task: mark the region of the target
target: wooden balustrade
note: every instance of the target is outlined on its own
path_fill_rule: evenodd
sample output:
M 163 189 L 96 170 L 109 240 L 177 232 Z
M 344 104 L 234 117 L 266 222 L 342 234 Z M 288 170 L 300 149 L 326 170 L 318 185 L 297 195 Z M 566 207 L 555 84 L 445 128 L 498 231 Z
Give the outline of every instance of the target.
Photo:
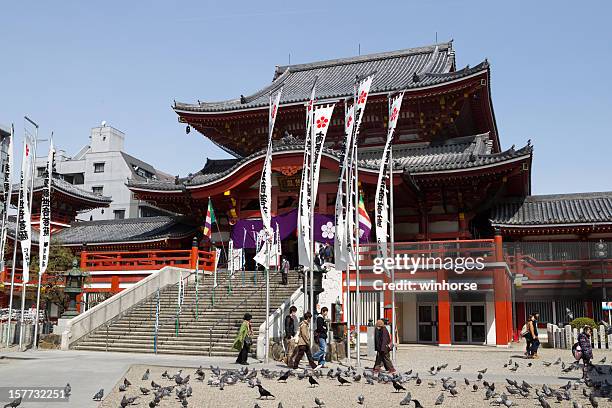
M 133 251 L 112 251 L 98 252 L 82 251 L 81 256 L 81 269 L 91 271 L 103 271 L 158 270 L 166 266 L 171 266 L 189 269 L 194 269 L 198 260 L 198 267 L 203 270 L 210 271 L 214 270 L 215 258 L 215 252 L 201 251 L 196 248 L 185 250 L 155 250 Z

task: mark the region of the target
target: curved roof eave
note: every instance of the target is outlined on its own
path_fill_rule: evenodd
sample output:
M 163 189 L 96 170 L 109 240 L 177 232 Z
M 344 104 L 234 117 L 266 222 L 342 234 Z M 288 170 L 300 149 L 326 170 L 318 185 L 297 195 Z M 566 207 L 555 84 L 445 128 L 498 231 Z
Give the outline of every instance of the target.
M 398 87 L 397 89 L 371 92 L 370 96 L 386 95 L 393 92 L 403 91 L 407 94 L 415 93 L 443 87 L 474 78 L 485 73 L 489 76 L 490 70 L 486 60 L 472 68 L 464 68 L 463 70 L 441 75 L 448 75 L 453 78 L 448 80 L 428 85 L 411 88 L 404 88 Z M 177 114 L 200 115 L 216 115 L 237 112 L 242 112 L 255 111 L 267 109 L 266 105 L 247 107 L 241 109 L 240 107 L 232 107 L 228 109 L 210 110 L 202 110 L 206 108 L 201 104 L 190 104 L 175 102 L 173 109 Z M 305 103 L 306 99 L 280 103 L 279 107 L 301 106 Z M 280 85 L 272 83 L 274 86 L 271 85 L 256 93 L 253 96 L 279 89 Z M 345 98 L 347 95 L 339 95 L 335 96 L 326 96 L 321 101 L 330 101 Z M 223 101 L 206 103 L 209 105 L 217 105 L 236 101 L 236 99 Z M 283 78 L 281 75 L 275 82 Z M 442 74 L 429 74 L 439 76 Z

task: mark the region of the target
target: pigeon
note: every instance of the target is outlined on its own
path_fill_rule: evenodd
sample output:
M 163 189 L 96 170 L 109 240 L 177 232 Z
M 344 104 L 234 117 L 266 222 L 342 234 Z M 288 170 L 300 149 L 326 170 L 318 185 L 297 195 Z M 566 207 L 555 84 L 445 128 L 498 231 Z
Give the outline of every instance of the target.
M 415 408 L 424 408 L 422 404 L 417 400 L 416 399 L 412 401 L 415 403 Z
M 310 383 L 312 387 L 314 387 L 319 384 L 315 378 L 311 375 L 307 378 L 309 378 L 309 383 Z
M 150 370 L 147 368 L 141 379 L 143 380 L 141 381 L 148 381 L 150 373 Z
M 124 378 L 124 384 L 127 388 L 128 387 L 131 385 L 132 385 L 130 381 L 126 378 Z
M 151 385 L 152 388 L 157 389 L 161 388 L 161 386 L 160 385 L 156 383 L 152 380 L 150 385 Z
M 67 383 L 64 389 L 64 394 L 66 398 L 70 396 L 71 392 L 71 387 L 69 383 Z
M 452 396 L 455 397 L 459 394 L 458 393 L 457 389 L 453 387 L 454 388 L 450 388 L 449 391 Z
M 149 394 L 150 390 L 144 387 L 140 387 L 140 390 L 143 395 L 147 395 Z
M 269 396 L 275 398 L 275 396 L 265 389 L 259 384 L 257 384 L 258 390 L 260 395 L 259 399 L 263 398 L 264 396 L 267 400 Z
M 16 399 L 5 405 L 4 404 L 4 408 L 14 408 L 18 407 L 21 403 L 22 402 L 22 398 L 20 397 Z
M 357 398 L 357 400 L 358 404 L 363 405 L 365 398 L 363 395 L 359 395 Z
M 441 405 L 443 403 L 444 399 L 444 395 L 442 392 L 438 397 L 435 402 L 435 405 Z
M 393 387 L 395 390 L 395 392 L 400 392 L 402 390 L 406 391 L 405 390 L 405 389 L 401 384 L 394 380 L 392 382 Z
M 456 372 L 462 371 L 461 370 L 462 366 L 460 365 L 458 366 L 457 367 L 452 370 Z
M 478 386 L 477 384 L 473 384 L 472 389 L 473 387 L 473 392 L 477 392 L 478 390 Z
M 407 392 L 406 396 L 400 402 L 400 406 L 409 405 L 412 399 L 411 393 L 409 392 Z
M 477 371 L 479 372 L 477 373 L 484 374 L 487 372 L 487 368 L 480 370 Z
M 464 381 L 465 385 L 469 385 L 468 386 L 470 385 L 470 381 L 466 378 L 464 376 Z
M 606 357 L 603 357 L 599 362 L 599 364 L 604 364 L 606 361 Z
M 315 403 L 318 407 L 325 406 L 325 403 L 317 397 L 315 397 Z
M 478 380 L 482 380 L 483 379 L 483 375 L 482 373 L 478 373 L 477 378 Z
M 103 397 L 104 393 L 104 389 L 100 389 L 93 397 L 93 400 L 96 401 L 101 401 L 101 400 Z
M 121 392 L 125 392 L 127 389 L 129 387 L 124 384 L 120 384 L 118 390 Z
M 277 381 L 281 381 L 286 382 L 290 374 L 290 370 L 288 370 L 278 378 Z
M 340 384 L 340 386 L 343 386 L 345 384 L 351 384 L 351 382 L 343 378 L 339 375 L 337 375 L 337 379 Z

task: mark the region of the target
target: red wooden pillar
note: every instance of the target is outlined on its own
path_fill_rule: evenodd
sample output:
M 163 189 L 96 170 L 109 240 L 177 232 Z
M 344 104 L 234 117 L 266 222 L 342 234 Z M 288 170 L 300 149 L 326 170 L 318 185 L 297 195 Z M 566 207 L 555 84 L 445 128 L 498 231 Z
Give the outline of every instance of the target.
M 189 264 L 189 268 L 191 269 L 195 269 L 199 266 L 197 265 L 198 259 L 198 249 L 199 251 L 198 245 L 197 238 L 193 237 L 195 238 L 192 241 L 192 245 L 190 255 Z M 211 247 L 211 249 L 214 254 L 214 251 Z
M 451 346 L 451 311 L 450 296 L 448 290 L 441 290 L 437 292 L 438 298 L 438 342 L 440 346 Z M 439 270 L 437 273 L 437 282 L 441 282 L 447 279 L 447 270 Z
M 87 251 L 84 247 L 80 254 L 80 269 L 83 270 L 87 270 Z
M 119 276 L 117 275 L 113 275 L 111 278 L 111 292 L 115 294 L 119 292 L 120 291 L 119 284 Z
M 496 341 L 497 346 L 507 346 L 509 341 L 508 326 L 508 309 L 507 305 L 508 301 L 507 286 L 507 278 L 504 268 L 499 267 L 493 270 L 493 281 L 494 291 L 495 313 Z M 495 242 L 496 262 L 503 262 L 503 256 L 502 237 L 499 231 L 496 231 L 495 238 Z
M 512 301 L 512 287 L 513 283 L 505 272 L 505 280 L 507 289 L 506 292 L 507 302 L 506 300 L 507 318 L 507 329 L 508 343 L 512 342 L 514 330 L 513 325 Z
M 514 337 L 515 341 L 519 341 L 520 339 L 520 331 L 523 326 L 526 322 L 525 302 L 516 302 L 516 321 L 517 325 L 515 329 Z

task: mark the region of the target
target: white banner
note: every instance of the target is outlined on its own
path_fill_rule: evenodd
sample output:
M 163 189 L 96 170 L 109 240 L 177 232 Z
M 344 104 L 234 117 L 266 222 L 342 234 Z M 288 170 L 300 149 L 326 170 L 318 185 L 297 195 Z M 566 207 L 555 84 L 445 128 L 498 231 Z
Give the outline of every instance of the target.
M 303 164 L 301 178 L 301 183 L 298 206 L 298 215 L 297 224 L 298 232 L 297 236 L 298 244 L 298 254 L 299 264 L 305 267 L 309 268 L 311 261 L 310 224 L 311 198 L 310 168 L 312 149 L 312 139 L 311 126 L 313 114 L 316 86 L 316 80 L 312 88 L 310 99 L 307 106 L 306 113 L 306 123 L 305 142 Z
M 313 179 L 313 183 L 311 191 L 312 206 L 314 207 L 317 199 L 319 176 L 320 172 L 320 163 L 326 135 L 331 124 L 331 120 L 335 104 L 315 106 L 311 130 L 312 128 L 313 152 L 314 155 L 312 165 Z
M 388 255 L 388 250 L 389 206 L 389 200 L 388 196 L 389 188 L 387 184 L 389 177 L 391 154 L 391 148 L 394 132 L 400 115 L 400 111 L 404 93 L 402 92 L 391 101 L 389 112 L 388 132 L 386 142 L 384 147 L 379 171 L 375 197 L 376 197 L 375 216 L 375 224 L 377 244 L 380 255 L 385 259 Z
M 2 228 L 0 231 L 0 267 L 3 267 L 4 263 L 3 262 L 8 230 L 8 211 L 10 207 L 10 201 L 12 193 L 13 149 L 14 128 L 11 126 L 11 132 L 7 139 L 5 137 L 6 149 L 6 159 L 4 166 L 2 178 L 3 188 L 2 202 L 0 203 L 2 220 L 1 221 Z
M 282 89 L 282 87 L 274 97 L 270 94 L 269 119 L 269 131 L 267 151 L 263 166 L 259 192 L 260 208 L 264 229 L 270 230 L 271 226 L 271 178 L 272 156 L 272 138 L 275 121 L 277 116 Z
M 17 239 L 21 246 L 23 261 L 23 282 L 29 281 L 29 268 L 31 253 L 31 221 L 29 199 L 29 191 L 31 171 L 31 157 L 32 153 L 29 138 L 24 138 L 24 145 L 20 178 L 20 185 L 18 211 L 18 235 Z
M 51 192 L 52 176 L 54 165 L 55 155 L 55 151 L 52 140 L 51 142 L 47 161 L 47 173 L 45 176 L 41 199 L 40 227 L 39 236 L 39 266 L 40 274 L 44 274 L 48 265 L 50 246 L 51 224 Z
M 354 163 L 352 163 L 354 149 L 357 149 L 359 131 L 373 79 L 372 74 L 359 83 L 355 97 L 355 106 L 354 119 L 355 123 L 352 131 L 353 135 L 350 141 L 351 143 L 347 152 L 349 158 L 347 164 L 348 168 L 349 194 L 347 198 L 348 204 L 347 225 L 347 231 L 349 235 L 347 238 L 348 243 L 348 260 L 349 264 L 354 263 L 354 251 L 357 244 L 355 241 L 355 232 L 359 225 L 355 226 L 355 222 L 354 211 L 358 211 L 358 203 L 355 196 Z
M 335 206 L 335 227 L 334 252 L 335 270 L 345 270 L 348 265 L 348 251 L 347 238 L 348 234 L 346 222 L 346 218 L 348 206 L 346 191 L 348 180 L 348 166 L 352 136 L 354 124 L 354 105 L 347 108 L 345 112 L 345 134 L 340 157 L 340 175 Z

